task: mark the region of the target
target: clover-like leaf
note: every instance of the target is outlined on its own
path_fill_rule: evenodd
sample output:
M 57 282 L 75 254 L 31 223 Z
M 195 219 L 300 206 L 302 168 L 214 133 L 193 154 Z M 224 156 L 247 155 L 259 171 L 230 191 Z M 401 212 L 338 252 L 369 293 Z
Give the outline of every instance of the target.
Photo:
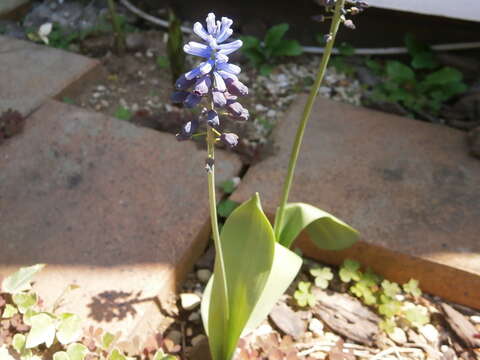
M 34 275 L 42 269 L 46 265 L 42 264 L 38 264 L 28 267 L 24 267 L 19 269 L 18 271 L 4 279 L 2 283 L 2 287 L 3 291 L 8 293 L 13 294 L 27 290 L 31 289 L 31 282 Z
M 80 317 L 74 314 L 66 313 L 60 316 L 60 323 L 57 330 L 57 338 L 60 343 L 64 345 L 71 343 L 78 340 L 81 336 L 82 332 L 82 321 Z
M 26 313 L 27 310 L 31 308 L 35 305 L 37 304 L 37 295 L 34 293 L 17 293 L 12 296 L 12 298 L 13 302 L 17 305 L 18 309 L 22 314 Z
M 388 318 L 379 322 L 379 325 L 380 329 L 381 329 L 388 334 L 392 334 L 395 330 L 396 326 L 396 323 L 394 319 L 392 318 Z
M 341 281 L 345 282 L 349 282 L 353 280 L 355 281 L 359 281 L 361 276 L 359 269 L 360 268 L 360 264 L 356 261 L 350 259 L 346 259 L 343 263 L 340 269 L 339 274 Z
M 422 293 L 419 287 L 419 281 L 414 279 L 410 279 L 408 282 L 403 285 L 403 290 L 407 293 L 411 294 L 412 296 L 417 297 L 421 296 Z
M 397 283 L 391 282 L 387 280 L 383 280 L 381 284 L 382 290 L 383 288 L 383 293 L 387 296 L 391 298 L 393 298 L 401 291 L 400 287 Z
M 6 304 L 2 315 L 1 317 L 7 319 L 5 318 L 10 318 L 16 314 L 18 313 L 18 309 L 14 306 L 10 304 Z
M 371 305 L 376 304 L 377 300 L 371 288 L 367 282 L 361 280 L 356 283 L 356 284 L 351 287 L 350 286 L 350 291 L 356 296 L 363 299 L 364 303 L 367 305 Z
M 314 307 L 316 303 L 316 298 L 314 294 L 312 294 L 311 289 L 311 283 L 307 282 L 303 282 L 301 281 L 298 285 L 298 290 L 295 291 L 294 296 L 298 305 L 301 307 L 306 307 L 307 305 L 310 307 Z
M 63 351 L 58 351 L 53 354 L 53 360 L 70 360 L 68 355 L 67 352 Z
M 16 352 L 20 354 L 22 353 L 25 348 L 26 340 L 26 339 L 25 335 L 18 333 L 19 334 L 15 334 L 12 340 L 12 345 Z
M 382 304 L 379 305 L 378 309 L 379 313 L 383 315 L 388 318 L 391 318 L 398 314 L 401 310 L 401 302 L 391 299 L 382 298 Z
M 404 315 L 406 320 L 414 327 L 420 328 L 422 326 L 430 322 L 428 311 L 424 306 L 418 305 L 413 305 L 412 303 L 413 306 L 406 307 L 404 310 Z
M 70 343 L 67 348 L 67 352 L 69 359 L 70 360 L 84 360 L 88 352 L 88 348 L 84 345 L 80 343 Z
M 115 335 L 114 335 L 111 333 L 107 332 L 103 334 L 101 344 L 102 342 L 102 347 L 104 350 L 108 350 L 113 343 L 115 339 Z
M 326 289 L 329 285 L 329 281 L 333 279 L 333 274 L 330 268 L 328 267 L 323 267 L 321 268 L 316 268 L 310 269 L 310 274 L 315 277 L 315 285 L 320 288 L 322 289 Z
M 35 315 L 30 318 L 31 325 L 31 329 L 27 336 L 26 343 L 26 348 L 29 349 L 37 346 L 44 343 L 48 348 L 52 345 L 55 338 L 56 327 L 55 324 L 55 319 L 52 315 L 45 313 L 40 313 Z

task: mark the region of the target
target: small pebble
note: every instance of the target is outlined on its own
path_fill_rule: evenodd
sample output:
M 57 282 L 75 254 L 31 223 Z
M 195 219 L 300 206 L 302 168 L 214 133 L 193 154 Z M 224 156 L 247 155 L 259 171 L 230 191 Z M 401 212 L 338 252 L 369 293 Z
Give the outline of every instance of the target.
M 211 276 L 211 271 L 208 269 L 199 269 L 196 274 L 199 281 L 200 281 L 203 283 L 207 283 Z
M 206 340 L 208 338 L 205 335 L 201 334 L 199 335 L 198 335 L 192 338 L 191 342 L 192 346 L 194 346 L 202 341 Z
M 198 322 L 201 318 L 200 314 L 197 312 L 193 312 L 189 315 L 188 320 L 188 321 L 193 322 Z
M 97 91 L 102 92 L 106 91 L 106 87 L 103 85 L 98 85 L 97 87 Z
M 180 294 L 180 299 L 181 305 L 183 309 L 189 311 L 194 309 L 199 306 L 201 302 L 201 297 L 194 293 L 182 293 L 184 294 Z
M 474 315 L 470 317 L 470 320 L 475 324 L 480 324 L 480 316 Z
M 186 335 L 189 337 L 193 335 L 193 329 L 189 327 L 186 329 Z
M 389 333 L 388 335 L 393 341 L 399 345 L 401 345 L 407 342 L 407 337 L 405 331 L 398 327 L 395 327 L 392 333 Z
M 439 340 L 439 333 L 437 329 L 431 324 L 426 324 L 419 329 L 420 333 L 425 337 L 427 341 L 433 344 L 436 344 Z
M 323 330 L 324 326 L 322 322 L 316 318 L 312 318 L 309 323 L 308 329 L 313 333 L 319 336 L 323 335 Z
M 166 337 L 167 338 L 171 340 L 176 344 L 179 345 L 181 342 L 182 336 L 181 332 L 176 330 L 173 330 L 169 332 Z

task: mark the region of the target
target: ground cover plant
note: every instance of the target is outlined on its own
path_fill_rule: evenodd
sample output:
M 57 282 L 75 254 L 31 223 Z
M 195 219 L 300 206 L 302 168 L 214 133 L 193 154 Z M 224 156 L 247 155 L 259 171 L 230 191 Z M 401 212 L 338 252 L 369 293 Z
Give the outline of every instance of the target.
M 249 112 L 237 101 L 238 97 L 248 95 L 248 88 L 236 77 L 241 71 L 240 67 L 229 63 L 229 55 L 243 46 L 241 39 L 224 43 L 233 33 L 231 19 L 223 17 L 218 21 L 213 13 L 208 14 L 205 27 L 199 22 L 194 24 L 193 31 L 204 43 L 190 42 L 184 46 L 185 52 L 203 59 L 201 63 L 178 79 L 175 85 L 177 91 L 172 95 L 173 99 L 189 108 L 201 106 L 201 116 L 188 121 L 177 135 L 177 139 L 182 141 L 197 137 L 204 137 L 208 147 L 205 167 L 207 171 L 211 222 L 216 254 L 214 273 L 205 290 L 202 301 L 202 318 L 208 337 L 213 360 L 232 360 L 240 336 L 256 328 L 268 314 L 275 303 L 293 281 L 301 266 L 301 258 L 289 249 L 300 232 L 306 229 L 317 245 L 327 249 L 340 249 L 350 246 L 358 236 L 356 231 L 330 214 L 305 203 L 288 203 L 288 197 L 303 136 L 314 102 L 324 76 L 339 26 L 343 23 L 351 29 L 353 22 L 345 17 L 345 0 L 325 1 L 326 12 L 333 14 L 330 32 L 326 36 L 326 49 L 304 111 L 301 116 L 290 159 L 282 196 L 273 228 L 262 209 L 259 194 L 254 194 L 252 198 L 234 210 L 226 220 L 220 235 L 218 224 L 215 191 L 215 144 L 220 141 L 233 148 L 238 142 L 238 136 L 222 128 L 219 115 L 226 114 L 242 121 L 248 120 Z M 287 28 L 283 27 L 282 31 L 269 33 L 279 42 Z M 273 46 L 268 36 L 265 41 L 266 46 Z M 365 7 L 365 3 L 359 2 L 354 5 Z

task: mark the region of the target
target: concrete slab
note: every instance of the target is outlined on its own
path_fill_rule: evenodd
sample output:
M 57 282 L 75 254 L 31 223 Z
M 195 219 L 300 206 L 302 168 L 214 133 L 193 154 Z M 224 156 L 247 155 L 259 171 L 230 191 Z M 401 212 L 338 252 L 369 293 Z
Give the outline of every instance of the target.
M 157 308 L 158 299 L 170 295 L 203 250 L 209 236 L 209 219 L 206 177 L 204 167 L 206 153 L 198 149 L 193 142 L 179 144 L 174 136 L 147 129 L 55 101 L 49 101 L 28 118 L 23 133 L 5 142 L 0 150 L 0 275 L 7 275 L 21 266 L 38 263 L 49 264 L 38 277 L 36 287 L 47 305 L 52 304 L 68 284 L 75 283 L 81 287 L 65 297 L 63 310 L 76 312 L 95 324 L 111 331 L 120 330 L 125 334 L 145 334 L 146 329 L 155 329 L 161 314 Z M 235 155 L 219 151 L 217 159 L 218 181 L 223 181 L 239 173 L 241 163 Z
M 469 155 L 464 133 L 444 126 L 434 125 L 319 98 L 316 103 L 305 136 L 290 200 L 310 203 L 339 217 L 359 230 L 365 243 L 340 254 L 316 251 L 315 255 L 326 261 L 339 263 L 346 257 L 357 258 L 376 270 L 400 281 L 413 277 L 420 280 L 425 289 L 457 301 L 480 307 L 480 277 L 480 162 Z M 294 104 L 276 130 L 275 139 L 277 154 L 250 169 L 232 198 L 239 201 L 245 200 L 255 191 L 259 191 L 265 209 L 273 214 L 279 200 L 284 176 L 298 120 L 306 99 L 302 96 Z M 406 267 L 400 255 L 414 261 L 415 266 Z M 444 281 L 440 275 L 455 282 L 455 287 Z M 460 273 L 470 280 L 463 282 Z M 379 261 L 388 258 L 389 262 Z
M 0 35 L 0 113 L 10 108 L 19 111 L 24 115 L 28 115 L 48 99 L 65 92 L 70 88 L 78 87 L 84 81 L 89 80 L 101 68 L 99 62 L 79 55 L 40 45 Z

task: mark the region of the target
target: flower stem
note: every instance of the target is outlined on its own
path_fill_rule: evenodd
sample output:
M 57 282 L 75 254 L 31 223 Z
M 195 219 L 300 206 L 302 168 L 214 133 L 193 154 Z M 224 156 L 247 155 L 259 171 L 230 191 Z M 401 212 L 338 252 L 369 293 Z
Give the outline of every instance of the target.
M 218 223 L 216 202 L 215 179 L 215 166 L 214 164 L 208 172 L 208 181 L 209 203 L 212 232 L 216 254 L 215 261 L 219 263 L 214 266 L 220 266 L 222 277 L 222 284 L 226 298 L 227 294 L 226 276 L 225 267 L 221 245 Z M 216 137 L 213 128 L 207 125 L 207 146 L 208 158 L 214 161 L 215 157 L 214 153 Z M 226 301 L 226 306 L 228 305 L 228 301 Z
M 323 80 L 333 47 L 338 29 L 341 22 L 342 9 L 344 8 L 345 0 L 337 0 L 336 2 L 334 14 L 330 28 L 329 33 L 331 37 L 327 42 L 325 48 L 315 81 L 313 85 L 306 103 L 301 120 L 297 129 L 295 138 L 290 157 L 287 174 L 284 184 L 280 204 L 277 213 L 274 226 L 274 230 L 277 241 L 279 240 L 283 221 L 285 213 L 285 209 L 288 199 L 294 175 L 294 173 L 302 142 L 304 133 L 317 95 L 321 84 Z

